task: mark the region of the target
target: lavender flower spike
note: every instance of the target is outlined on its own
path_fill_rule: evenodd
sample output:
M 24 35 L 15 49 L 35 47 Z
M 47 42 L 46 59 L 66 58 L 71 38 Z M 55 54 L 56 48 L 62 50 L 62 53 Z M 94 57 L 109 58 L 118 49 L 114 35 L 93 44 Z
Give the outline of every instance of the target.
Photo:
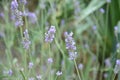
M 13 0 L 11 3 L 11 9 L 17 9 L 18 8 L 18 4 L 16 0 Z
M 33 65 L 34 65 L 33 62 L 29 62 L 29 64 L 28 68 L 31 69 L 32 69 Z
M 72 37 L 73 33 L 71 32 L 69 35 L 66 31 L 64 34 L 65 38 L 66 46 L 67 51 L 68 49 L 69 56 L 71 60 L 75 59 L 77 55 L 75 43 L 74 39 Z
M 18 4 L 17 0 L 14 0 L 11 2 L 11 6 L 12 18 L 15 23 L 15 25 L 16 27 L 21 26 L 23 25 L 22 14 L 22 12 L 18 10 Z
M 45 42 L 51 43 L 53 41 L 55 32 L 56 32 L 55 26 L 51 26 L 47 33 L 45 33 Z
M 23 45 L 25 49 L 29 49 L 29 47 L 31 43 L 30 39 L 29 41 L 29 36 L 27 28 L 24 32 L 24 38 L 22 42 Z
M 117 61 L 116 59 L 116 64 L 114 69 L 114 73 L 117 74 L 120 70 L 120 59 L 118 59 Z

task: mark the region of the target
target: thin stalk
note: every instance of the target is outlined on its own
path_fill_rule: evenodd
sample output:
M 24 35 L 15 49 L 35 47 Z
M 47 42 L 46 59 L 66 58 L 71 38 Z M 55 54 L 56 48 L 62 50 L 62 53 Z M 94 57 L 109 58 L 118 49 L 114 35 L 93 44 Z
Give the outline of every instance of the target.
M 24 73 L 20 70 L 20 72 L 24 80 L 26 80 Z
M 113 75 L 113 80 L 115 80 L 116 75 L 117 74 Z
M 79 79 L 80 80 L 81 80 L 80 74 L 78 68 L 77 69 L 77 64 L 74 58 L 74 62 L 75 66 Z
M 56 76 L 55 80 L 57 80 L 58 76 Z

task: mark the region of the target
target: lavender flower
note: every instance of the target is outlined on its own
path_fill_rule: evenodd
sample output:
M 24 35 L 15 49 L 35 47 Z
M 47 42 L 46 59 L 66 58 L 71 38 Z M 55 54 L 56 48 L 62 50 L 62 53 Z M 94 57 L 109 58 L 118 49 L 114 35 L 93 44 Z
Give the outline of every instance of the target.
M 60 24 L 61 24 L 62 27 L 65 23 L 65 21 L 66 20 L 62 19 Z
M 12 76 L 13 73 L 11 69 L 8 71 L 8 75 L 11 76 Z
M 69 58 L 72 60 L 76 58 L 77 54 L 77 52 L 75 52 L 76 50 L 75 42 L 73 38 L 72 37 L 73 33 L 71 32 L 69 35 L 66 31 L 64 34 L 65 38 L 66 46 L 66 50 L 67 49 L 69 54 Z
M 105 0 L 108 2 L 106 3 L 111 3 L 111 0 Z
M 106 74 L 105 72 L 103 76 L 105 77 L 103 78 L 105 78 L 109 77 L 108 76 L 107 72 Z
M 23 26 L 22 13 L 22 12 L 18 10 L 18 5 L 17 0 L 14 0 L 11 2 L 11 6 L 12 18 L 15 23 L 15 25 L 16 27 L 21 26 Z
M 62 72 L 61 71 L 57 71 L 56 75 L 58 76 L 62 75 Z
M 37 18 L 36 14 L 32 12 L 28 12 L 27 14 L 28 18 L 28 21 L 33 24 L 37 22 Z
M 41 80 L 42 78 L 42 76 L 40 75 L 38 75 L 36 76 L 37 80 Z
M 117 74 L 120 70 L 120 59 L 117 59 L 116 62 L 114 70 L 114 73 Z
M 102 8 L 100 8 L 100 12 L 104 14 L 105 12 L 106 11 Z
M 108 58 L 106 59 L 105 60 L 105 66 L 109 68 L 111 67 L 111 63 L 109 58 Z
M 56 32 L 55 26 L 51 26 L 47 33 L 45 33 L 45 42 L 51 43 L 53 41 L 55 32 Z
M 118 33 L 119 26 L 118 28 L 118 26 L 114 26 L 114 32 L 117 33 Z
M 97 28 L 96 25 L 93 25 L 92 28 L 93 31 L 96 31 Z
M 31 69 L 33 66 L 34 65 L 33 62 L 29 62 L 29 64 L 28 68 Z
M 23 45 L 25 49 L 29 49 L 29 47 L 31 43 L 30 39 L 29 41 L 29 36 L 27 28 L 24 32 L 24 38 L 22 42 Z
M 120 46 L 120 43 L 117 43 L 116 46 L 117 50 Z
M 27 80 L 34 80 L 36 79 L 32 77 Z
M 13 0 L 11 3 L 11 9 L 14 10 L 18 8 L 18 4 L 17 0 Z
M 2 72 L 6 75 L 12 76 L 13 72 L 10 68 L 8 71 L 4 71 Z
M 81 63 L 78 65 L 78 68 L 81 70 L 83 70 L 84 65 Z
M 52 58 L 48 58 L 48 63 L 53 63 L 53 59 Z

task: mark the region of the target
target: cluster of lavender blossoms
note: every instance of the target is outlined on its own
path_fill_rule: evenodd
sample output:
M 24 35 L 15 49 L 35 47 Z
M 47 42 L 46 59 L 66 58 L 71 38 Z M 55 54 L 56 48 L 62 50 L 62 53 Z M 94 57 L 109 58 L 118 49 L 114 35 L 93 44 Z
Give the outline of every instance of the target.
M 56 32 L 55 26 L 51 26 L 47 33 L 45 33 L 45 42 L 51 43 L 53 41 L 55 32 Z
M 120 70 L 120 59 L 117 59 L 116 62 L 114 70 L 114 73 L 117 74 Z
M 23 46 L 26 50 L 30 48 L 29 47 L 31 43 L 30 39 L 29 38 L 28 30 L 26 29 L 24 32 L 24 37 L 22 42 Z
M 3 74 L 7 75 L 12 76 L 13 72 L 10 68 L 8 71 L 3 71 Z
M 68 32 L 65 32 L 64 35 L 65 36 L 66 48 L 68 51 L 69 55 L 69 59 L 72 60 L 76 58 L 77 56 L 76 48 L 74 39 L 72 37 L 73 33 L 71 32 L 69 35 Z
M 22 12 L 18 10 L 18 4 L 17 0 L 13 0 L 11 3 L 11 7 L 12 17 L 13 21 L 15 21 L 15 25 L 16 27 L 23 26 L 22 13 Z

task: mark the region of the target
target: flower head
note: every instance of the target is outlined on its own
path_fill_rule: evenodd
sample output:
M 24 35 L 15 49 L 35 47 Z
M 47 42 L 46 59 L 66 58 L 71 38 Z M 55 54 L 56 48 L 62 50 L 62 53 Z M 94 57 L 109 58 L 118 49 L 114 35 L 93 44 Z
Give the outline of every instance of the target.
M 11 69 L 8 71 L 8 75 L 12 76 L 13 72 Z
M 18 8 L 18 4 L 17 0 L 13 0 L 11 3 L 11 9 L 14 10 Z
M 53 59 L 52 58 L 48 58 L 48 63 L 53 63 Z
M 106 11 L 102 8 L 100 8 L 100 12 L 104 14 L 105 12 Z
M 28 12 L 27 14 L 28 18 L 28 21 L 33 24 L 37 22 L 37 18 L 36 14 L 32 12 Z
M 56 75 L 58 76 L 62 75 L 62 72 L 61 71 L 57 71 Z
M 71 60 L 76 58 L 77 55 L 75 43 L 74 39 L 72 37 L 73 33 L 71 32 L 69 35 L 66 31 L 64 34 L 65 38 L 66 46 L 67 51 L 68 49 L 69 56 Z
M 9 71 L 3 71 L 4 74 L 6 75 L 6 74 L 10 76 L 12 76 L 13 72 L 12 69 L 7 70 Z
M 11 3 L 11 9 L 12 15 L 12 19 L 15 23 L 15 26 L 18 27 L 19 26 L 23 26 L 22 13 L 22 12 L 18 10 L 18 5 L 17 0 L 13 0 Z
M 29 49 L 29 47 L 31 43 L 30 39 L 29 41 L 29 36 L 27 28 L 24 32 L 24 38 L 22 42 L 23 46 L 25 49 Z
M 55 26 L 51 26 L 47 33 L 45 33 L 45 42 L 47 42 L 51 43 L 53 41 L 55 32 L 56 32 Z
M 114 73 L 117 74 L 120 70 L 120 59 L 117 59 L 116 62 L 114 70 Z
M 34 62 L 29 62 L 29 66 L 28 66 L 30 70 L 32 68 L 34 64 L 32 63 Z
M 108 58 L 106 59 L 105 60 L 105 66 L 109 68 L 111 67 L 111 63 L 109 58 Z
M 78 66 L 79 69 L 82 70 L 84 66 L 81 62 Z

